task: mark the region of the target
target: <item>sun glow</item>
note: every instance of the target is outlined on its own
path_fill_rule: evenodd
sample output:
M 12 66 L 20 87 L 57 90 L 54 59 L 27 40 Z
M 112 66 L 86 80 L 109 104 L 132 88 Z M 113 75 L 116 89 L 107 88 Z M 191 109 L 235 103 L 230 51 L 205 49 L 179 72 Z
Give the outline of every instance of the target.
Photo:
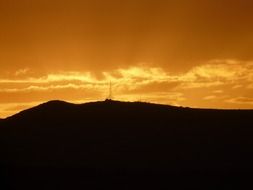
M 0 78 L 1 118 L 12 114 L 26 107 L 51 99 L 61 99 L 73 102 L 85 102 L 91 100 L 102 100 L 107 97 L 109 80 L 112 83 L 114 98 L 119 100 L 128 101 L 136 101 L 140 100 L 150 102 L 187 106 L 193 106 L 194 100 L 199 99 L 199 104 L 203 107 L 217 107 L 230 108 L 240 106 L 248 109 L 253 103 L 251 96 L 253 90 L 252 86 L 253 76 L 253 64 L 249 62 L 245 62 L 221 60 L 214 60 L 193 68 L 186 72 L 174 75 L 161 68 L 144 66 L 124 68 L 117 69 L 109 72 L 102 72 L 102 77 L 98 78 L 90 72 L 66 72 L 50 73 L 44 76 L 40 76 L 32 78 L 23 73 L 19 79 L 7 78 Z M 244 93 L 247 92 L 245 97 L 241 92 L 242 88 Z M 191 88 L 191 93 L 188 92 Z M 9 97 L 13 98 L 10 101 Z

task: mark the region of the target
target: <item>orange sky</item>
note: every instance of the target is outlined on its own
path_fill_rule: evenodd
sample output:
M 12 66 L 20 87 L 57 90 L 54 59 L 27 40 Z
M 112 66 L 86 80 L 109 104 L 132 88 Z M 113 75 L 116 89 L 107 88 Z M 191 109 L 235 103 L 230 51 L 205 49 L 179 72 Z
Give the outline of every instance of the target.
M 253 15 L 253 1 L 246 0 L 125 0 L 13 0 L 1 0 L 0 5 L 0 117 L 6 117 L 28 107 L 53 99 L 60 99 L 73 102 L 85 102 L 105 99 L 108 92 L 108 82 L 112 81 L 114 98 L 119 100 L 144 101 L 186 106 L 195 107 L 226 108 L 253 108 L 253 27 L 252 23 Z

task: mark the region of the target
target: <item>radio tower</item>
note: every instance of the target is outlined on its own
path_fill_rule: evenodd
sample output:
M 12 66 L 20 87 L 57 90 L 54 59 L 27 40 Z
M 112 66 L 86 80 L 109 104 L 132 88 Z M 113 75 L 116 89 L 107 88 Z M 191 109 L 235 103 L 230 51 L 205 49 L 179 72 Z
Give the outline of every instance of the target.
M 107 100 L 108 98 L 108 100 L 112 100 L 112 84 L 110 80 L 109 87 L 109 92 Z

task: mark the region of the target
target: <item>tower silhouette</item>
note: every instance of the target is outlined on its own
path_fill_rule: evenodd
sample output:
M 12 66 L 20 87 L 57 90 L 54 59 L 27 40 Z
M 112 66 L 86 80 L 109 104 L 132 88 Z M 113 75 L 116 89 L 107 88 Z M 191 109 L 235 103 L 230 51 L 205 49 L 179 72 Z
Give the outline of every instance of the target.
M 108 98 L 106 99 L 111 100 L 112 100 L 113 96 L 112 98 L 112 84 L 110 80 L 109 87 Z

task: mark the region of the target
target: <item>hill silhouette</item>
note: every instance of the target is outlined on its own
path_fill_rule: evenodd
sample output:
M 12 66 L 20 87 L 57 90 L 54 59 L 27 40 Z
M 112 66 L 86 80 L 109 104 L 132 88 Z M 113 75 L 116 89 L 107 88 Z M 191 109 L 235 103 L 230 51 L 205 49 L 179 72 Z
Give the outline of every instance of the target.
M 159 189 L 171 187 L 175 185 L 181 189 L 192 187 L 196 189 L 211 189 L 222 186 L 226 188 L 244 185 L 246 178 L 242 177 L 252 175 L 253 145 L 253 110 L 230 110 L 196 109 L 137 102 L 132 103 L 107 100 L 105 101 L 80 104 L 73 104 L 61 101 L 51 101 L 24 111 L 0 121 L 1 177 L 3 181 L 1 189 L 82 189 L 86 188 L 93 189 Z

